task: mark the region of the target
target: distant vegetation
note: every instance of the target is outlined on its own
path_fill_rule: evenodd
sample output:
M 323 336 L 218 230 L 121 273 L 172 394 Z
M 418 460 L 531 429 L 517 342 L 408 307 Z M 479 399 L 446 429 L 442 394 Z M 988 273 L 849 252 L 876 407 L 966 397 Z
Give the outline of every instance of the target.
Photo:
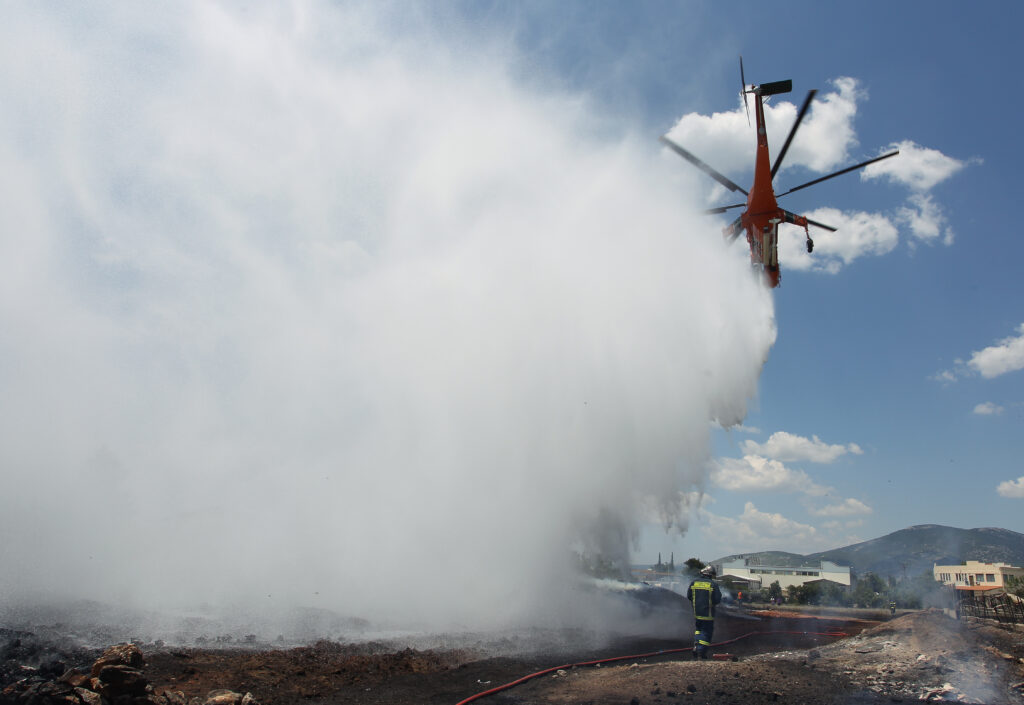
M 814 582 L 782 589 L 777 580 L 749 597 L 757 601 L 768 602 L 772 600 L 798 604 L 876 608 L 888 607 L 893 601 L 899 609 L 917 609 L 934 606 L 941 607 L 951 606 L 951 591 L 936 581 L 931 573 L 925 573 L 910 579 L 883 578 L 873 572 L 854 577 L 851 587 L 829 582 Z M 744 588 L 731 586 L 727 578 L 722 582 L 735 593 Z

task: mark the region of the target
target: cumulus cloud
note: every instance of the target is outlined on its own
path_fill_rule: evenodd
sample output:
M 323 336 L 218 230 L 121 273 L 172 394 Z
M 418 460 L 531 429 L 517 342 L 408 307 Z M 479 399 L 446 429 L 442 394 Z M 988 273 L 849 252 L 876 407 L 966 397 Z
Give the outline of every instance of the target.
M 997 490 L 1000 495 L 1004 497 L 1018 499 L 1024 499 L 1024 475 L 1012 481 L 1005 481 L 999 484 Z
M 909 228 L 911 233 L 917 240 L 929 242 L 941 239 L 942 244 L 951 245 L 954 239 L 954 234 L 942 209 L 930 194 L 914 193 L 907 199 L 907 205 L 898 209 L 895 218 L 898 223 L 905 225 Z
M 804 471 L 790 469 L 777 460 L 770 460 L 757 455 L 747 455 L 742 458 L 721 458 L 711 474 L 711 481 L 719 488 L 741 492 L 801 492 L 814 496 L 825 495 L 830 489 L 817 484 Z
M 779 229 L 779 251 L 780 261 L 785 261 L 788 268 L 806 271 L 819 271 L 831 274 L 837 273 L 846 265 L 861 257 L 883 255 L 894 250 L 899 241 L 899 230 L 889 217 L 880 214 L 858 211 L 847 212 L 833 208 L 823 207 L 804 213 L 809 218 L 837 228 L 837 233 L 816 229 L 810 234 L 814 242 L 814 253 L 807 253 L 805 243 L 806 236 L 802 230 L 792 227 Z
M 873 513 L 873 509 L 861 501 L 853 498 L 848 498 L 839 503 L 829 505 L 816 509 L 809 510 L 814 516 L 829 517 L 844 517 L 849 516 L 864 515 Z
M 745 440 L 741 447 L 746 454 L 766 456 L 775 460 L 788 461 L 806 461 L 818 463 L 830 463 L 848 453 L 859 455 L 864 452 L 856 443 L 844 444 L 827 444 L 815 435 L 810 439 L 783 431 L 772 433 L 766 443 L 760 444 L 752 440 Z
M 967 364 L 971 369 L 979 373 L 985 378 L 993 378 L 1006 373 L 1024 369 L 1024 323 L 1018 327 L 1019 335 L 1005 338 L 993 345 L 973 353 Z
M 903 185 L 919 193 L 926 192 L 938 184 L 950 178 L 970 163 L 979 163 L 980 160 L 963 161 L 950 157 L 935 149 L 923 147 L 910 140 L 904 140 L 879 151 L 879 155 L 897 149 L 901 152 L 898 157 L 883 160 L 865 167 L 861 173 L 862 180 L 883 179 Z
M 857 110 L 857 101 L 865 96 L 854 78 L 841 78 L 832 82 L 834 91 L 819 94 L 790 148 L 782 171 L 798 166 L 821 172 L 835 168 L 848 158 L 849 152 L 857 143 L 853 123 Z M 669 138 L 688 149 L 723 174 L 750 173 L 756 146 L 755 134 L 749 123 L 741 100 L 733 111 L 715 113 L 710 116 L 693 113 L 685 114 L 667 133 Z M 765 121 L 770 144 L 780 145 L 790 130 L 798 112 L 798 105 L 785 99 L 765 104 Z
M 973 413 L 977 415 L 997 415 L 1002 414 L 1005 408 L 992 402 L 984 402 L 976 405 L 973 410 Z
M 784 268 L 834 274 L 861 257 L 887 255 L 897 247 L 901 228 L 910 234 L 910 243 L 952 243 L 955 236 L 942 207 L 928 191 L 977 160 L 961 161 L 906 139 L 881 150 L 879 154 L 899 149 L 901 154 L 866 167 L 860 174 L 864 180 L 885 180 L 912 190 L 905 203 L 890 213 L 846 212 L 826 206 L 803 214 L 810 218 L 837 228 L 837 233 L 813 228 L 814 253 L 806 253 L 805 234 L 793 226 L 780 227 L 779 252 Z M 824 175 L 855 160 L 851 155 L 858 144 L 854 123 L 859 104 L 867 95 L 855 78 L 843 77 L 831 82 L 832 90 L 819 94 L 796 136 L 776 180 L 777 193 L 810 179 L 786 185 L 796 167 Z M 750 174 L 754 156 L 755 143 L 741 103 L 735 110 L 706 116 L 693 113 L 684 115 L 667 135 L 725 174 Z M 778 147 L 791 128 L 799 108 L 794 102 L 782 100 L 765 105 L 765 121 L 770 144 Z M 716 199 L 726 196 L 722 187 L 706 180 L 709 195 Z
M 994 378 L 1010 372 L 1024 369 L 1024 324 L 1020 324 L 1017 329 L 1019 334 L 1015 336 L 1010 336 L 996 342 L 995 344 L 973 352 L 969 360 L 955 359 L 953 368 L 936 373 L 931 379 L 944 383 L 954 382 L 962 378 L 978 374 L 987 379 Z M 975 413 L 985 413 L 984 404 L 980 404 L 982 411 L 975 409 Z
M 765 550 L 769 547 L 805 552 L 810 547 L 817 547 L 819 536 L 817 529 L 813 526 L 790 519 L 779 513 L 762 512 L 751 502 L 746 502 L 742 514 L 736 518 L 708 514 L 708 525 L 712 534 L 721 545 L 739 547 L 743 550 Z

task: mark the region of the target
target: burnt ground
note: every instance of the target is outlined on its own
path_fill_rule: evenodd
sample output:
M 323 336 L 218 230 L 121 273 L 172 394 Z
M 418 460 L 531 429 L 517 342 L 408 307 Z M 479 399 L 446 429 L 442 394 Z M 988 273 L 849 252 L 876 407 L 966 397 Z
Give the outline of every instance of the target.
M 143 643 L 145 674 L 156 695 L 178 691 L 202 704 L 209 692 L 222 689 L 251 693 L 259 703 L 360 704 L 397 704 L 454 705 L 473 695 L 545 669 L 604 658 L 631 657 L 599 666 L 567 667 L 475 701 L 492 705 L 564 704 L 581 705 L 677 703 L 886 703 L 924 700 L 1024 704 L 1024 673 L 1024 633 L 956 622 L 938 611 L 910 613 L 887 622 L 802 617 L 795 613 L 762 614 L 760 622 L 723 615 L 716 623 L 715 642 L 735 641 L 717 648 L 738 660 L 693 662 L 687 652 L 641 657 L 635 655 L 689 647 L 688 635 L 676 640 L 622 637 L 600 647 L 588 645 L 543 653 L 521 653 L 493 658 L 470 649 L 416 650 L 385 643 L 343 644 L 327 641 L 287 650 L 256 646 L 185 648 Z M 53 675 L 73 666 L 86 671 L 99 650 L 76 649 L 38 642 L 32 635 L 0 630 L 0 689 L 31 673 Z M 845 637 L 819 635 L 841 629 Z

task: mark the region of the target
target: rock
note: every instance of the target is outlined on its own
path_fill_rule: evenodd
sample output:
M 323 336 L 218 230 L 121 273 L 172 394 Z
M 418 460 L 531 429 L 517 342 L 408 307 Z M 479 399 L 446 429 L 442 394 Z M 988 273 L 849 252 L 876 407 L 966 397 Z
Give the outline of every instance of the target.
M 241 705 L 245 696 L 240 693 L 224 689 L 218 689 L 208 693 L 203 705 Z
M 85 705 L 102 705 L 102 698 L 98 693 L 81 687 L 76 687 L 75 691 L 81 701 Z
M 76 669 L 69 669 L 57 680 L 59 680 L 77 688 L 82 687 L 86 687 L 89 683 L 90 678 Z
M 91 671 L 91 676 L 96 677 L 104 666 L 116 665 L 127 666 L 136 669 L 141 669 L 146 665 L 142 653 L 136 645 L 124 643 L 112 646 L 105 650 L 93 665 Z
M 98 675 L 90 681 L 94 690 L 108 700 L 113 701 L 121 696 L 140 697 L 147 695 L 149 687 L 149 682 L 144 676 L 141 670 L 124 665 L 106 665 L 101 668 Z

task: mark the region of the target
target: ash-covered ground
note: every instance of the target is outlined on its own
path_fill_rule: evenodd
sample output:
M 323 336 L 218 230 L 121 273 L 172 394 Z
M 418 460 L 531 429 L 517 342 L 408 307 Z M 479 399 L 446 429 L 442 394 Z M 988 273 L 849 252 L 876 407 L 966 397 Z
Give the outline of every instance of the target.
M 737 660 L 693 662 L 687 651 L 692 630 L 680 606 L 669 602 L 644 613 L 648 627 L 669 626 L 676 636 L 652 636 L 642 631 L 614 634 L 584 629 L 533 628 L 496 633 L 421 634 L 387 638 L 330 638 L 298 646 L 249 635 L 198 635 L 189 644 L 136 638 L 140 662 L 111 665 L 110 651 L 97 666 L 111 628 L 56 622 L 0 628 L 0 703 L 143 703 L 164 705 L 222 703 L 294 703 L 454 705 L 475 694 L 552 667 L 566 667 L 476 701 L 493 705 L 641 703 L 876 703 L 925 701 L 1024 704 L 1024 632 L 959 622 L 938 611 L 907 613 L 888 621 L 884 615 L 805 615 L 793 612 L 726 612 L 718 618 L 715 639 Z M 663 651 L 667 653 L 584 667 L 570 664 Z M 347 622 L 350 628 L 370 625 Z

